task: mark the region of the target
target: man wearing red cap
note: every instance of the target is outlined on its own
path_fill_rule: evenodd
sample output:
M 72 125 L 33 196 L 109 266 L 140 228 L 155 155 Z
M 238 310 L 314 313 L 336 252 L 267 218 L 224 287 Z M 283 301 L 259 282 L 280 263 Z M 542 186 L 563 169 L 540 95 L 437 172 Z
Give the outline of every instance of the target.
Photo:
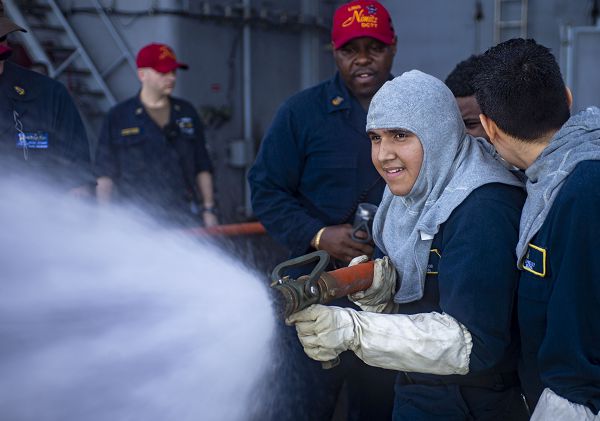
M 138 76 L 142 86 L 138 94 L 112 108 L 106 117 L 99 140 L 96 161 L 96 173 L 98 177 L 97 195 L 100 202 L 107 202 L 113 199 L 115 186 L 120 199 L 136 203 L 158 219 L 188 226 L 201 221 L 195 216 L 200 212 L 205 226 L 217 225 L 213 195 L 212 165 L 206 149 L 203 128 L 198 115 L 193 106 L 188 102 L 171 96 L 176 82 L 176 70 L 189 68 L 186 64 L 178 62 L 172 49 L 168 45 L 152 43 L 142 48 L 137 55 Z M 202 205 L 199 211 L 197 203 Z
M 7 61 L 12 52 L 7 40 L 8 35 L 16 31 L 27 32 L 5 16 L 3 5 L 0 1 L 0 90 L 2 97 L 0 104 L 0 174 L 11 174 L 16 171 L 26 173 L 42 181 L 50 180 L 60 187 L 78 195 L 90 194 L 90 188 L 95 182 L 90 166 L 90 156 L 88 140 L 80 115 L 68 92 L 62 84 L 52 79 Z
M 371 145 L 365 131 L 367 110 L 374 94 L 391 77 L 390 72 L 396 49 L 396 39 L 389 12 L 375 0 L 358 0 L 338 7 L 333 17 L 332 38 L 333 55 L 338 71 L 333 78 L 293 96 L 281 106 L 263 140 L 255 162 L 248 176 L 251 189 L 253 210 L 270 235 L 288 248 L 292 258 L 318 249 L 327 251 L 339 265 L 346 265 L 353 257 L 374 252 L 372 244 L 353 240 L 351 223 L 359 203 L 379 204 L 385 185 L 372 165 L 370 157 Z M 281 328 L 289 338 L 288 345 L 297 347 L 287 359 L 296 359 L 294 371 L 308 386 L 299 391 L 286 388 L 286 398 L 297 393 L 298 404 L 303 402 L 303 413 L 295 413 L 294 419 L 327 419 L 327 401 L 337 390 L 333 386 L 349 372 L 354 374 L 367 366 L 343 355 L 340 367 L 326 371 L 307 359 L 298 345 L 293 328 Z M 393 373 L 369 367 L 365 375 L 373 379 L 351 377 L 347 379 L 348 389 L 355 393 L 349 400 L 350 406 L 361 406 L 354 414 L 365 419 L 390 419 L 393 390 Z M 319 385 L 328 384 L 330 395 L 325 394 Z M 370 399 L 369 394 L 378 395 L 379 401 Z M 340 305 L 351 305 L 347 300 Z M 309 408 L 305 402 L 314 402 Z

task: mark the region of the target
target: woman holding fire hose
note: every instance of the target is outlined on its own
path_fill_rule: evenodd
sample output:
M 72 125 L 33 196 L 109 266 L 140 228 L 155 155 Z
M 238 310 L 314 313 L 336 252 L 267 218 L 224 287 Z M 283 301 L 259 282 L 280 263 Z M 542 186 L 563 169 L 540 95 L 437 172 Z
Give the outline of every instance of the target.
M 441 81 L 418 71 L 410 71 L 386 83 L 373 98 L 368 113 L 367 128 L 372 144 L 372 162 L 388 185 L 375 219 L 373 232 L 376 244 L 387 256 L 376 260 L 373 286 L 351 297 L 363 310 L 315 305 L 289 316 L 288 322 L 295 325 L 306 354 L 315 360 L 329 361 L 348 349 L 370 365 L 399 371 L 395 387 L 394 420 L 519 420 L 528 418 L 516 372 L 518 343 L 514 313 L 515 293 L 519 274 L 514 264 L 520 214 L 525 195 L 519 180 L 494 158 L 484 141 L 467 135 L 453 95 Z

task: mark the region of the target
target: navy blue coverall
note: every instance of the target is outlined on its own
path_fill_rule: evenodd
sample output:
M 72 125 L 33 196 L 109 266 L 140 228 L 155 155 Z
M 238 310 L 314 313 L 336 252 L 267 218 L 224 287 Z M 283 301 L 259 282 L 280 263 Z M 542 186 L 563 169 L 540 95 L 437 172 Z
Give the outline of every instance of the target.
M 365 202 L 379 205 L 385 185 L 371 163 L 371 145 L 366 133 L 366 112 L 350 94 L 338 75 L 332 79 L 294 95 L 281 106 L 263 140 L 255 162 L 249 173 L 248 179 L 251 187 L 253 212 L 272 236 L 290 250 L 291 258 L 310 252 L 310 242 L 319 229 L 325 226 L 351 223 L 358 203 Z
M 523 353 L 520 373 L 525 394 L 532 409 L 536 404 L 544 388 L 550 388 L 553 392 L 570 401 L 587 407 L 597 415 L 600 408 L 600 263 L 593 255 L 600 231 L 600 161 L 583 161 L 577 165 L 564 182 L 543 224 L 530 243 L 524 260 L 518 293 L 519 297 L 518 314 Z
M 190 209 L 191 204 L 196 198 L 196 174 L 205 171 L 212 172 L 212 165 L 206 149 L 203 128 L 197 113 L 189 102 L 175 98 L 171 98 L 170 122 L 162 130 L 145 111 L 138 94 L 112 108 L 105 119 L 99 139 L 96 160 L 95 172 L 98 177 L 106 176 L 112 179 L 118 188 L 119 197 L 123 200 L 133 202 L 142 207 L 155 217 L 179 223 L 190 223 L 194 218 Z
M 3 99 L 0 103 L 0 156 L 3 160 L 2 171 L 17 171 L 29 174 L 41 180 L 54 182 L 62 189 L 70 189 L 96 183 L 91 170 L 89 145 L 85 129 L 78 111 L 64 85 L 50 78 L 17 65 L 11 62 L 4 62 L 4 70 L 0 77 L 0 91 Z
M 449 314 L 466 327 L 472 336 L 473 346 L 470 356 L 469 373 L 465 375 L 437 375 L 417 373 L 399 373 L 395 387 L 394 420 L 424 421 L 433 419 L 448 420 L 528 420 L 527 410 L 522 400 L 517 373 L 519 342 L 516 317 L 516 297 L 519 273 L 514 263 L 521 209 L 525 199 L 525 191 L 518 187 L 494 183 L 482 186 L 473 191 L 441 227 L 432 244 L 423 299 L 399 306 L 398 313 L 411 314 L 434 312 Z

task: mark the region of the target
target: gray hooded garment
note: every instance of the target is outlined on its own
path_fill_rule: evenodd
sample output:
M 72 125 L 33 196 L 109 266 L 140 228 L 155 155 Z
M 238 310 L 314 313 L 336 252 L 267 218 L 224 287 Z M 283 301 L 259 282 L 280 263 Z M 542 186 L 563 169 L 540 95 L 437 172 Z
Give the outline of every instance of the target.
M 522 186 L 521 182 L 487 151 L 482 143 L 484 139 L 474 138 L 466 133 L 459 109 L 452 93 L 440 80 L 419 71 L 413 70 L 385 83 L 372 99 L 367 118 L 367 129 L 405 129 L 417 135 L 423 147 L 423 162 L 417 179 L 411 191 L 405 196 L 394 196 L 387 186 L 374 221 L 373 231 L 375 243 L 392 261 L 397 271 L 400 286 L 394 298 L 397 303 L 413 302 L 422 298 L 431 245 L 434 237 L 453 211 L 478 187 L 491 183 L 501 183 L 516 186 Z
M 587 160 L 600 160 L 600 110 L 596 107 L 591 107 L 570 118 L 554 136 L 548 145 L 526 171 L 527 180 L 527 199 L 523 209 L 520 225 L 520 236 L 516 251 L 519 266 L 527 251 L 529 243 L 542 226 L 562 185 L 577 164 Z

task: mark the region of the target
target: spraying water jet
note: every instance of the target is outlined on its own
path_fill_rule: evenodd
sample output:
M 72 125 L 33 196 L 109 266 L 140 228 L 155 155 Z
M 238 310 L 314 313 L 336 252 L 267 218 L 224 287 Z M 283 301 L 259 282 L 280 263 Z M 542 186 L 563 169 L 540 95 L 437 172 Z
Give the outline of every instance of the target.
M 35 181 L 15 176 L 0 180 L 0 218 L 4 223 L 0 235 L 0 277 L 3 289 L 0 302 L 0 418 L 14 421 L 99 420 L 245 420 L 252 405 L 251 396 L 270 361 L 274 316 L 266 285 L 241 264 L 206 244 L 185 235 L 161 228 L 138 212 L 98 208 L 39 185 Z

